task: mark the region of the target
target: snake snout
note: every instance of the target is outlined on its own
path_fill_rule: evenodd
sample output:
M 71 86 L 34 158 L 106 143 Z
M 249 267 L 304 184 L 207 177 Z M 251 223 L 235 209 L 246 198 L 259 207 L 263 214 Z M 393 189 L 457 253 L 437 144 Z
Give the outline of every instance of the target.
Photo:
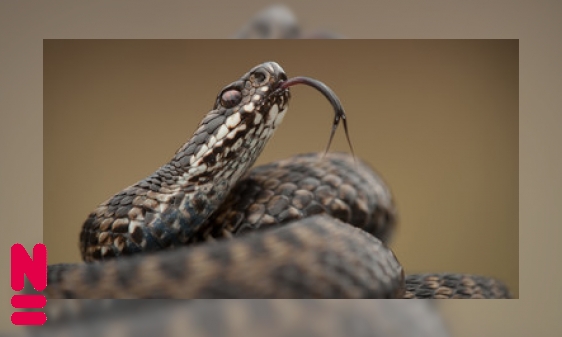
M 250 71 L 258 77 L 263 76 L 265 80 L 264 82 L 268 82 L 271 87 L 272 91 L 274 91 L 281 86 L 282 82 L 287 81 L 287 76 L 285 72 L 281 66 L 277 63 L 273 61 L 268 61 L 270 62 L 265 62 L 255 67 Z
M 271 73 L 273 75 L 277 78 L 281 80 L 286 80 L 287 78 L 286 74 L 282 67 L 277 63 L 273 61 L 269 61 L 264 63 L 263 66 L 267 68 Z

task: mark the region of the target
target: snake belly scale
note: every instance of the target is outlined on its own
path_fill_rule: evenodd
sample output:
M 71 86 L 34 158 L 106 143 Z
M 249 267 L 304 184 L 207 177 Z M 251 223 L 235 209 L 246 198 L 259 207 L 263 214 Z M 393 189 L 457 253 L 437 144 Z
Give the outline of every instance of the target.
M 62 264 L 49 266 L 46 295 L 51 298 L 304 298 L 459 298 L 510 297 L 502 282 L 468 275 L 438 274 L 405 276 L 401 265 L 386 244 L 395 226 L 396 212 L 391 192 L 378 174 L 364 162 L 350 155 L 340 153 L 304 154 L 250 169 L 285 115 L 291 98 L 287 83 L 292 83 L 277 62 L 266 62 L 255 67 L 219 92 L 213 108 L 205 117 L 191 138 L 178 150 L 170 161 L 148 177 L 125 189 L 103 203 L 88 216 L 80 234 L 80 251 L 86 264 L 76 265 Z

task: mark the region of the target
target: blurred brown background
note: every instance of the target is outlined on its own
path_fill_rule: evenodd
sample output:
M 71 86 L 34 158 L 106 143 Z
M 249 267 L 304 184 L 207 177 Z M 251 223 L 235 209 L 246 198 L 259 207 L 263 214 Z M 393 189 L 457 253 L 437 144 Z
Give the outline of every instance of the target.
M 88 213 L 108 197 L 148 175 L 171 158 L 177 148 L 192 135 L 198 123 L 212 106 L 219 90 L 258 63 L 270 60 L 279 62 L 289 76 L 305 75 L 324 81 L 337 93 L 347 111 L 351 136 L 357 155 L 373 165 L 385 178 L 394 192 L 399 211 L 399 228 L 392 246 L 408 273 L 449 271 L 493 276 L 505 281 L 518 297 L 518 40 L 354 40 L 294 41 L 171 40 L 44 40 L 44 242 L 49 248 L 49 263 L 79 262 L 78 234 Z M 266 148 L 258 164 L 309 151 L 322 151 L 327 141 L 333 113 L 327 101 L 313 89 L 303 86 L 292 87 L 293 99 L 284 124 Z M 341 129 L 331 150 L 349 151 Z

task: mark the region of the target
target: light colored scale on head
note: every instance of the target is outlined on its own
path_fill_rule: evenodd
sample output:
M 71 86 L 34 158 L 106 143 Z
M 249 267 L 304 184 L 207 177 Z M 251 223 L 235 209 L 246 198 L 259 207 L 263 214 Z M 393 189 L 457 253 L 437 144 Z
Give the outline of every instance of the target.
M 255 106 L 253 102 L 251 102 L 243 106 L 243 110 L 248 113 L 252 112 L 255 108 Z
M 271 72 L 273 73 L 274 71 L 274 69 L 270 63 L 267 63 L 266 65 L 267 67 L 270 71 Z
M 239 124 L 241 120 L 240 113 L 235 113 L 227 118 L 225 122 L 226 126 L 231 129 L 235 127 Z

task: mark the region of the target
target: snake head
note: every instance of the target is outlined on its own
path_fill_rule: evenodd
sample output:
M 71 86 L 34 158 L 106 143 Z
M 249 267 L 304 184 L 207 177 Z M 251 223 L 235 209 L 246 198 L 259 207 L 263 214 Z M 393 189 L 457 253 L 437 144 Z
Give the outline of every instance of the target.
M 265 62 L 253 68 L 238 80 L 224 87 L 219 93 L 213 108 L 218 111 L 223 110 L 225 114 L 230 114 L 230 109 L 245 114 L 261 114 L 263 118 L 268 116 L 269 109 L 277 103 L 279 110 L 283 110 L 290 97 L 288 90 L 277 90 L 287 78 L 286 74 L 279 64 L 272 62 Z
M 236 158 L 237 163 L 252 164 L 260 153 L 263 147 L 281 122 L 287 110 L 290 94 L 286 89 L 278 90 L 287 77 L 281 67 L 276 62 L 266 62 L 253 68 L 238 80 L 224 87 L 218 94 L 213 108 L 203 119 L 191 140 L 177 152 L 176 159 L 183 155 L 190 160 L 181 166 L 192 168 L 198 166 L 211 167 L 220 162 L 224 162 Z

